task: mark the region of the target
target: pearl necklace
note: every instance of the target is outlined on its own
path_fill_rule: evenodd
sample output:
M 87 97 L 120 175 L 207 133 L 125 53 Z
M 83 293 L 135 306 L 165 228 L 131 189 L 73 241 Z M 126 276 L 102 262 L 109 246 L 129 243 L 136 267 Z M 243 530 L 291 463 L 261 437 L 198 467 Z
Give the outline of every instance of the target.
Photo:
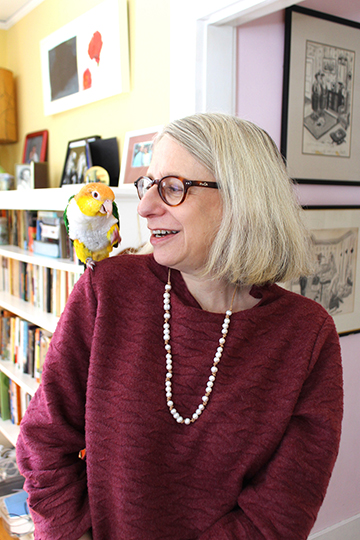
M 164 301 L 164 332 L 163 336 L 165 345 L 166 357 L 166 368 L 167 370 L 165 382 L 165 388 L 167 403 L 170 412 L 176 421 L 180 424 L 184 424 L 188 425 L 195 422 L 203 412 L 207 405 L 215 383 L 218 367 L 223 351 L 229 327 L 235 295 L 237 290 L 236 285 L 232 298 L 230 308 L 226 312 L 222 328 L 222 336 L 219 340 L 219 345 L 215 354 L 211 371 L 203 397 L 201 402 L 192 416 L 184 419 L 174 406 L 171 381 L 173 376 L 172 367 L 172 355 L 170 341 L 170 299 L 171 283 L 170 279 L 171 269 L 168 270 L 168 281 L 165 286 Z

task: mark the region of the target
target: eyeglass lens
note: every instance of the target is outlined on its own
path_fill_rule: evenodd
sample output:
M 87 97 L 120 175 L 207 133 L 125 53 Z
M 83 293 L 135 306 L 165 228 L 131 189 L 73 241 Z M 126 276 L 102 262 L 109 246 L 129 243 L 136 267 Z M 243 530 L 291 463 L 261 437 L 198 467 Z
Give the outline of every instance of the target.
M 159 191 L 162 198 L 170 205 L 175 205 L 179 204 L 182 200 L 184 196 L 185 188 L 183 182 L 178 178 L 169 176 L 161 180 L 159 184 Z M 136 185 L 140 199 L 142 199 L 148 190 L 154 185 L 152 180 L 146 177 L 142 177 L 137 181 Z

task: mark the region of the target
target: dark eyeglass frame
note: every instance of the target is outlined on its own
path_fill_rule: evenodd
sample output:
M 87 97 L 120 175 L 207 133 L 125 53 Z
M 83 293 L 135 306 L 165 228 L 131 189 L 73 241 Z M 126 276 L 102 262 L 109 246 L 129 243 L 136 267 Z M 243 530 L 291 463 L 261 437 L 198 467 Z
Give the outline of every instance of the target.
M 174 207 L 179 205 L 185 200 L 188 189 L 193 186 L 209 188 L 218 189 L 219 187 L 217 182 L 197 181 L 193 180 L 189 180 L 179 176 L 173 175 L 168 175 L 158 179 L 152 179 L 147 176 L 141 176 L 134 182 L 140 201 L 141 199 L 140 194 L 138 188 L 138 184 L 140 180 L 145 179 L 149 181 L 149 187 L 146 189 L 145 194 L 153 185 L 157 185 L 160 197 L 164 203 L 170 206 Z M 184 187 L 183 195 L 180 201 L 176 204 L 172 204 L 168 201 L 166 199 L 162 192 L 161 186 L 161 182 L 168 178 L 174 178 L 181 181 Z

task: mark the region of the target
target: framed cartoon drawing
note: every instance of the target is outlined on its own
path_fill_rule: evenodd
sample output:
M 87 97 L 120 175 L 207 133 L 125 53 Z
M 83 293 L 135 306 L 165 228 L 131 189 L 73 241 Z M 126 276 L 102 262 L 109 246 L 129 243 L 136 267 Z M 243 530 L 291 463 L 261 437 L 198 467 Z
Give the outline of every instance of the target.
M 357 142 L 360 137 L 360 118 L 356 111 L 355 106 L 360 97 L 360 24 L 355 22 L 295 6 L 286 9 L 282 125 L 281 150 L 286 159 L 290 175 L 301 183 L 327 183 L 360 185 L 360 154 L 357 150 Z

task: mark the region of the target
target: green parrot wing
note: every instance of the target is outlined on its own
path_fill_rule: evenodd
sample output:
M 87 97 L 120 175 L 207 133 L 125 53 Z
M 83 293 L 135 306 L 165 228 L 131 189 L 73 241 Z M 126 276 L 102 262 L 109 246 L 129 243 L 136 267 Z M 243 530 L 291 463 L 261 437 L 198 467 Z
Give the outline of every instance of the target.
M 67 232 L 69 235 L 69 224 L 67 216 L 67 210 L 70 200 L 76 195 L 73 195 L 69 198 L 68 203 L 64 211 L 63 216 L 64 221 Z
M 112 204 L 113 210 L 113 216 L 117 219 L 119 224 L 120 224 L 119 214 L 118 207 L 115 201 L 114 200 Z

